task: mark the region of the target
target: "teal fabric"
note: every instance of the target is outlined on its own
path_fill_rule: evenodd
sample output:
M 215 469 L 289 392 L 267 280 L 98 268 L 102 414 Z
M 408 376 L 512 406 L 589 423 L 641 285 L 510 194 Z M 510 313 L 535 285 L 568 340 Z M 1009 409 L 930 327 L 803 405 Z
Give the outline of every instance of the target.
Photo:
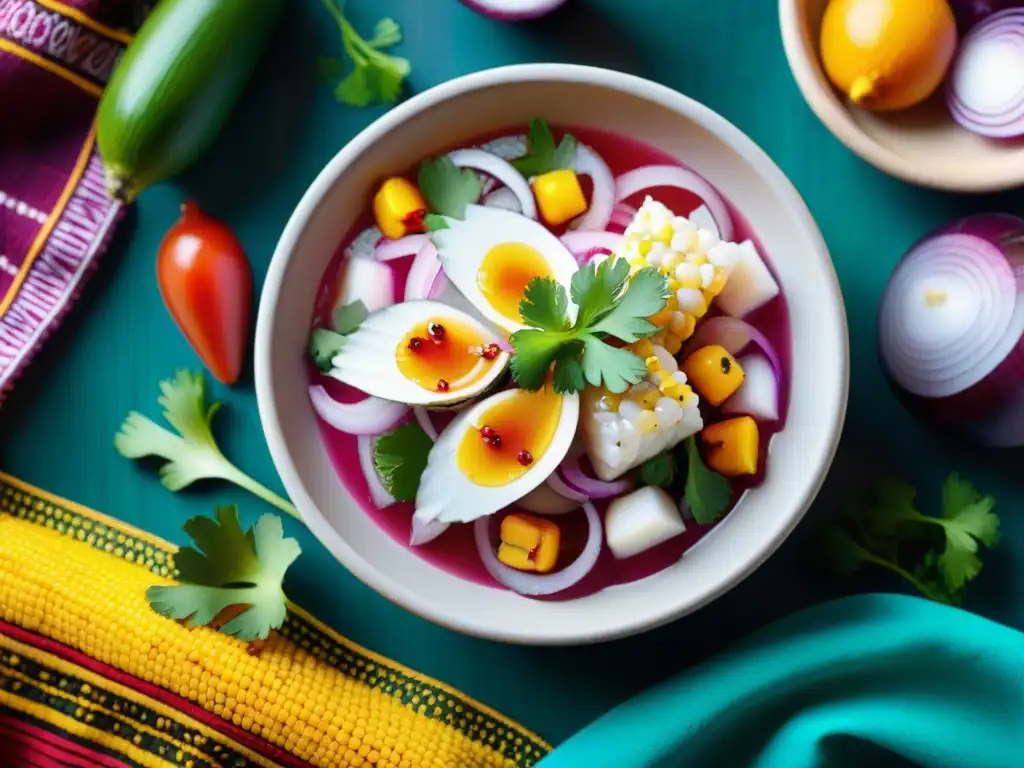
M 914 598 L 892 595 L 864 595 L 825 603 L 775 623 L 719 658 L 659 685 L 609 713 L 566 742 L 540 764 L 540 768 L 692 766 L 702 768 L 826 768 L 908 766 L 927 768 L 1013 768 L 1024 765 L 1024 634 L 969 613 Z

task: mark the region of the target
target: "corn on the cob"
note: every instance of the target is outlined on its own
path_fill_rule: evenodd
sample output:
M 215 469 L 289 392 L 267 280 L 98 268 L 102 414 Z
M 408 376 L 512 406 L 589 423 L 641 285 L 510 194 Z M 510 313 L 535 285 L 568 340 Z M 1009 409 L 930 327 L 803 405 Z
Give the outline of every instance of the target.
M 293 606 L 289 620 L 279 634 L 272 634 L 258 656 L 248 654 L 244 643 L 208 628 L 190 630 L 153 612 L 144 598 L 147 586 L 172 583 L 154 572 L 174 565 L 170 559 L 153 543 L 115 531 L 111 525 L 48 507 L 60 520 L 29 522 L 2 511 L 18 511 L 33 520 L 43 517 L 43 501 L 16 501 L 24 497 L 4 483 L 0 499 L 0 619 L 48 637 L 182 697 L 316 766 L 494 766 L 511 767 L 533 765 L 547 749 L 491 712 L 437 684 L 423 682 L 408 671 L 326 637 L 327 630 Z M 90 718 L 89 704 L 83 704 L 81 717 Z M 250 764 L 272 764 L 255 757 Z M 0 700 L 9 703 L 0 687 Z

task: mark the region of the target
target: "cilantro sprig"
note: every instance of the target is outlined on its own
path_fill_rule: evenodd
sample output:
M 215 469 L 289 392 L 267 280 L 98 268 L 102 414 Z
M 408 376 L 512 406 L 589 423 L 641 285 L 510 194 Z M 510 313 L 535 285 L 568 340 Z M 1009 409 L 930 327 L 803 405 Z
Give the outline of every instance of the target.
M 344 346 L 346 336 L 356 331 L 369 314 L 365 304 L 361 299 L 335 309 L 332 318 L 333 329 L 317 328 L 311 332 L 307 347 L 307 351 L 312 360 L 322 372 L 330 372 L 333 367 L 333 360 Z
M 418 174 L 418 185 L 432 212 L 440 216 L 428 215 L 425 221 L 430 231 L 447 228 L 447 223 L 443 220 L 445 216 L 460 220 L 464 218 L 467 205 L 477 203 L 482 193 L 482 182 L 478 174 L 467 168 L 459 168 L 446 154 L 433 159 L 427 159 L 421 163 Z
M 955 605 L 962 603 L 967 585 L 981 573 L 983 563 L 979 555 L 980 546 L 991 548 L 997 545 L 1000 535 L 1000 521 L 994 510 L 995 498 L 983 495 L 969 482 L 952 472 L 943 483 L 940 516 L 926 515 L 918 510 L 915 503 L 916 491 L 912 486 L 889 480 L 878 483 L 862 500 L 846 509 L 838 522 L 825 530 L 823 551 L 827 554 L 829 566 L 839 575 L 851 575 L 867 564 L 884 568 L 900 576 L 926 597 L 935 601 Z
M 216 509 L 215 518 L 200 516 L 188 520 L 183 528 L 197 546 L 180 548 L 174 558 L 181 584 L 173 586 L 152 586 L 145 593 L 152 609 L 164 616 L 183 621 L 188 627 L 218 626 L 221 631 L 247 642 L 266 639 L 271 630 L 281 628 L 286 616 L 286 599 L 282 586 L 286 571 L 302 552 L 296 539 L 284 537 L 281 519 L 271 514 L 263 515 L 249 531 L 242 531 L 236 506 L 226 506 Z
M 293 505 L 244 473 L 223 455 L 212 432 L 212 419 L 222 403 L 215 402 L 207 408 L 205 384 L 202 374 L 180 370 L 174 379 L 160 382 L 161 396 L 158 402 L 164 409 L 163 416 L 176 432 L 164 428 L 139 412 L 131 411 L 114 440 L 115 449 L 124 457 L 134 459 L 152 456 L 167 461 L 159 470 L 160 482 L 170 491 L 177 492 L 200 480 L 219 479 L 235 484 L 297 519 L 302 519 Z
M 556 145 L 550 126 L 544 118 L 535 118 L 530 122 L 528 138 L 528 154 L 512 162 L 513 166 L 527 178 L 538 176 L 557 170 L 572 169 L 575 165 L 577 150 L 577 140 L 570 134 L 565 135 L 560 143 Z
M 732 491 L 727 479 L 707 466 L 701 457 L 695 435 L 684 440 L 685 449 L 688 465 L 685 493 L 693 519 L 700 524 L 710 524 L 715 522 L 728 507 L 731 501 Z
M 374 455 L 375 464 L 383 484 L 397 501 L 410 501 L 415 499 L 421 477 L 426 467 L 429 454 L 434 444 L 417 422 L 413 421 L 385 433 L 376 441 Z
M 393 18 L 383 18 L 377 24 L 372 38 L 368 40 L 361 37 L 344 15 L 341 0 L 323 0 L 325 6 L 340 27 L 343 47 L 355 68 L 339 82 L 335 89 L 335 96 L 337 100 L 355 107 L 364 107 L 376 102 L 387 104 L 394 103 L 400 98 L 404 82 L 411 72 L 411 65 L 407 59 L 387 54 L 383 51 L 403 41 L 400 25 Z M 341 77 L 344 67 L 342 59 L 338 57 L 324 57 L 319 60 L 320 74 L 326 79 L 333 81 Z
M 529 328 L 513 333 L 510 340 L 515 352 L 511 364 L 512 376 L 521 388 L 537 391 L 545 384 L 550 367 L 554 364 L 553 387 L 560 394 L 580 392 L 588 383 L 619 394 L 648 374 L 644 361 L 630 351 L 606 343 L 610 338 L 630 343 L 654 333 L 658 329 L 645 318 L 663 310 L 669 293 L 666 277 L 652 267 L 641 270 L 630 279 L 630 267 L 624 259 L 610 258 L 596 266 L 588 264 L 573 275 L 570 288 L 572 299 L 578 310 L 575 322 L 570 320 L 568 295 L 564 287 L 552 278 L 533 278 L 527 286 L 520 308 L 523 321 Z

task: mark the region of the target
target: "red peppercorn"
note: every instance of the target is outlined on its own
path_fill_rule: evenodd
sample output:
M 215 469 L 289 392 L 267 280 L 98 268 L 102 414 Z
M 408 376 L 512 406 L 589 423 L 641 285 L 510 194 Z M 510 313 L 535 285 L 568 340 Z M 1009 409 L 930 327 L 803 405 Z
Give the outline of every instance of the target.
M 443 341 L 446 334 L 446 329 L 440 323 L 431 323 L 428 327 L 428 333 L 434 341 L 436 343 Z
M 520 451 L 517 455 L 517 459 L 519 463 L 523 466 L 528 466 L 533 463 L 534 459 L 532 455 L 529 451 L 524 449 Z
M 413 337 L 408 344 L 408 348 L 413 351 L 417 351 L 421 349 L 426 340 L 420 337 Z
M 439 379 L 437 383 L 437 390 L 440 392 L 448 392 L 450 388 L 450 385 L 448 381 L 444 379 Z
M 485 360 L 493 360 L 500 354 L 500 347 L 496 344 L 492 343 L 487 345 L 483 350 L 482 355 Z
M 491 426 L 486 425 L 480 429 L 481 436 L 485 440 L 489 440 L 496 436 L 497 432 Z
M 502 444 L 502 440 L 499 434 L 495 434 L 489 441 L 490 445 L 495 448 L 500 448 Z

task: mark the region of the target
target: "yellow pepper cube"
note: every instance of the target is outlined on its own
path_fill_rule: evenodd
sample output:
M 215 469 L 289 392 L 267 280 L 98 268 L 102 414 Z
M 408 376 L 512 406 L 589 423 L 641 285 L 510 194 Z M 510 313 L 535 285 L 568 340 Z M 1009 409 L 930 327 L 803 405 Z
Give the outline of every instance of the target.
M 687 358 L 682 367 L 693 389 L 703 398 L 713 406 L 719 406 L 739 388 L 744 379 L 744 373 L 741 367 L 729 352 L 719 345 L 709 345 L 696 350 Z
M 566 169 L 553 171 L 539 176 L 533 180 L 532 186 L 541 215 L 549 226 L 560 226 L 588 211 L 588 204 L 575 171 Z
M 752 475 L 757 473 L 759 454 L 759 433 L 756 421 L 747 415 L 712 424 L 704 428 L 701 433 L 701 438 L 706 447 L 707 462 L 710 467 L 723 475 L 729 476 Z
M 545 573 L 553 570 L 557 562 L 560 546 L 560 530 L 556 524 L 548 520 L 530 515 L 514 512 L 503 519 L 500 528 L 501 543 L 497 555 L 502 563 L 518 570 Z
M 412 182 L 400 177 L 396 177 L 386 180 L 374 198 L 373 206 L 376 223 L 384 236 L 391 239 L 398 239 L 411 233 L 425 231 L 424 218 L 427 212 L 427 205 L 420 191 Z

